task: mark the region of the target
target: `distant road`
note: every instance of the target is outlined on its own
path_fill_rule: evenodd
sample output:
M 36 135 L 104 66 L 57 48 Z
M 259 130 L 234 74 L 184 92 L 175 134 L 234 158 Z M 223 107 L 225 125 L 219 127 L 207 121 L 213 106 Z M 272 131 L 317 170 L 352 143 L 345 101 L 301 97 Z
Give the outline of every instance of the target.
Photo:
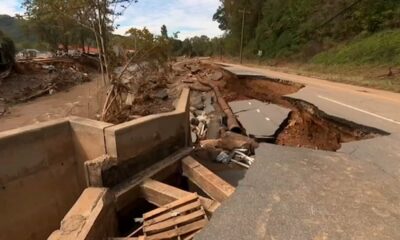
M 315 105 L 323 111 L 331 115 L 335 116 L 364 125 L 377 128 L 392 133 L 400 133 L 400 94 L 379 90 L 328 81 L 314 78 L 279 72 L 263 68 L 257 68 L 225 63 L 221 63 L 225 69 L 237 75 L 262 75 L 271 78 L 278 78 L 303 84 L 306 86 L 298 92 L 288 96 L 307 101 Z

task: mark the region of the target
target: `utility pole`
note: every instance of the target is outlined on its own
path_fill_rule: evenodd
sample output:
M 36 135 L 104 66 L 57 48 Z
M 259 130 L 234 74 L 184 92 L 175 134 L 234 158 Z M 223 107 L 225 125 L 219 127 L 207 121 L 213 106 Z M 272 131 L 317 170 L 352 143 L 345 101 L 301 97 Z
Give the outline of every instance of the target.
M 243 9 L 238 11 L 241 13 L 242 13 L 242 26 L 241 35 L 240 52 L 240 64 L 242 64 L 243 60 L 243 50 L 244 34 L 245 17 L 246 14 L 250 14 L 250 11 L 246 11 L 246 8 Z

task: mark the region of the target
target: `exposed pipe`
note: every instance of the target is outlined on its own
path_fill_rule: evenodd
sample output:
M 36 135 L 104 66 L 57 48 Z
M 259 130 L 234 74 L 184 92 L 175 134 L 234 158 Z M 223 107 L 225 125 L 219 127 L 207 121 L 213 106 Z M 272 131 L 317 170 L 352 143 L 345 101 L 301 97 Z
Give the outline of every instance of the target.
M 206 81 L 204 81 L 200 78 L 197 77 L 198 81 L 202 84 L 208 86 L 212 88 L 217 98 L 218 103 L 222 110 L 223 110 L 227 117 L 227 126 L 230 131 L 237 133 L 242 133 L 242 129 L 237 120 L 231 109 L 223 97 L 219 89 L 219 87 Z

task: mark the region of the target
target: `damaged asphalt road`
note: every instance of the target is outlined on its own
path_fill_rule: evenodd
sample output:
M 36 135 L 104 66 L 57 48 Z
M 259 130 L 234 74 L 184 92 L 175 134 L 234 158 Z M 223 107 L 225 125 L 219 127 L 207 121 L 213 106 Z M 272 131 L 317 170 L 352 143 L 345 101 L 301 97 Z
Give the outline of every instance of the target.
M 348 139 L 340 145 L 336 152 L 332 152 L 303 148 L 295 148 L 262 143 L 256 151 L 256 159 L 254 164 L 239 183 L 235 193 L 214 215 L 210 223 L 195 239 L 267 239 L 271 240 L 296 239 L 384 239 L 400 239 L 400 233 L 396 227 L 400 222 L 399 186 L 400 174 L 400 127 L 397 123 L 399 116 L 400 99 L 398 95 L 376 96 L 377 92 L 360 94 L 359 91 L 350 98 L 349 92 L 360 87 L 349 86 L 343 90 L 339 86 L 318 88 L 318 79 L 313 84 L 307 85 L 298 92 L 290 94 L 291 99 L 297 98 L 315 105 L 314 110 L 320 108 L 337 122 L 344 122 L 343 127 L 358 127 L 360 131 L 375 131 L 375 137 L 360 139 Z M 228 69 L 238 74 L 248 74 L 250 69 L 240 69 L 236 67 Z M 322 103 L 321 93 L 337 100 Z M 346 107 L 356 102 L 361 104 L 356 107 Z M 347 99 L 341 98 L 342 94 L 347 94 Z M 268 77 L 283 76 L 276 74 Z

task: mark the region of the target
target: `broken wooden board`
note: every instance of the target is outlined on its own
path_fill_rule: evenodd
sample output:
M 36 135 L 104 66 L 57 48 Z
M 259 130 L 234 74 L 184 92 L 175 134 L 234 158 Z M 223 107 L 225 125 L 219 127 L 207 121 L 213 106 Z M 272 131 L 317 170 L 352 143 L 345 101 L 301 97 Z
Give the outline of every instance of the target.
M 192 239 L 194 235 L 202 229 L 208 222 L 206 214 L 200 202 L 200 200 L 197 194 L 193 193 L 164 206 L 143 214 L 143 231 L 145 239 L 151 240 L 154 239 Z
M 193 194 L 191 193 L 172 186 L 163 183 L 155 180 L 150 179 L 145 181 L 141 185 L 141 194 L 143 198 L 154 205 L 160 207 L 187 196 Z M 200 202 L 204 208 L 209 214 L 213 214 L 220 205 L 218 202 L 211 199 L 205 197 L 199 196 Z
M 188 156 L 182 160 L 182 164 L 183 174 L 187 177 L 213 199 L 219 202 L 222 202 L 229 198 L 235 190 L 235 188 L 215 174 L 202 165 L 192 157 Z

